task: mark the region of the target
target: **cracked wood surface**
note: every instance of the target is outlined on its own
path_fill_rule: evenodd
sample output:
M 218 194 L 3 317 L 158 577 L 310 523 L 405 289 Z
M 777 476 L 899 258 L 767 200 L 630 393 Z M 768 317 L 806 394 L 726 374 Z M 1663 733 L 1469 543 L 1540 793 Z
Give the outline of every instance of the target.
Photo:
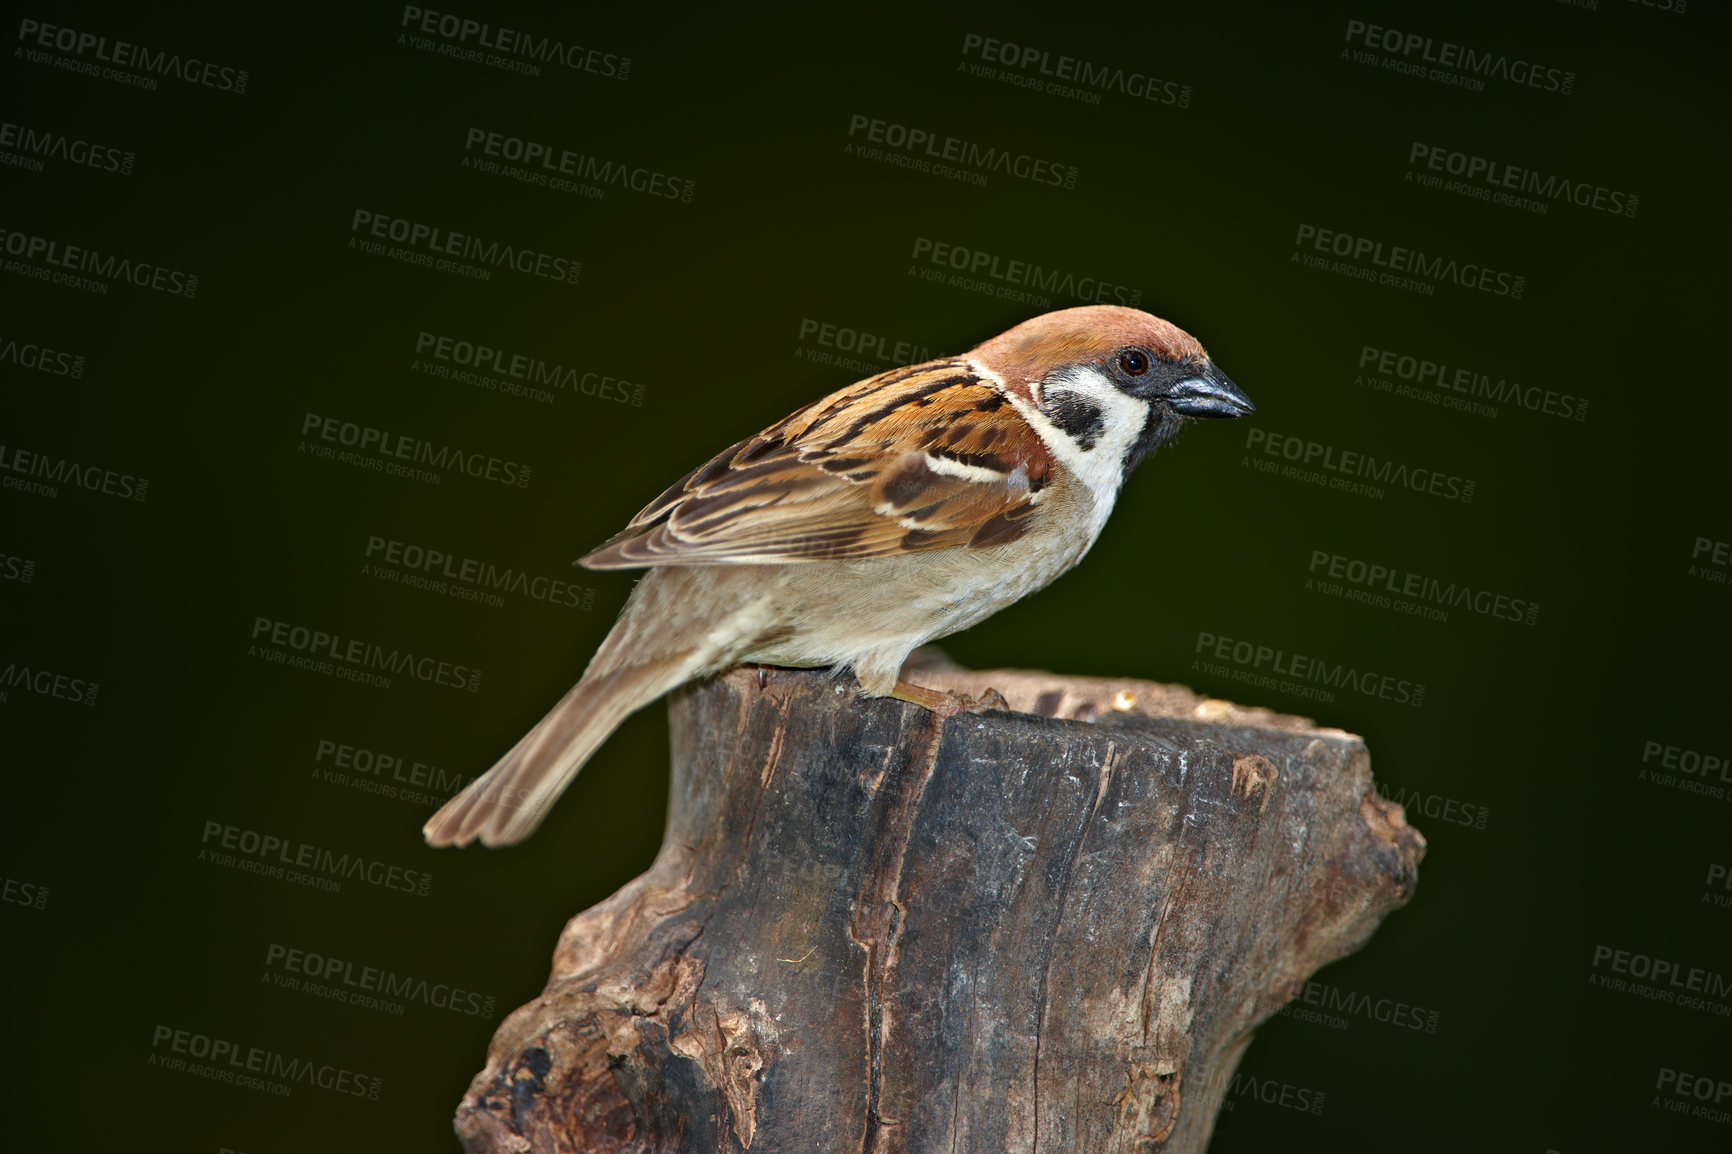
M 928 668 L 913 675 L 920 684 L 977 695 L 996 688 L 1011 709 L 943 718 L 902 701 L 861 699 L 852 680 L 805 671 L 740 669 L 672 695 L 673 775 L 665 843 L 650 870 L 565 926 L 544 993 L 505 1019 L 457 1114 L 456 1129 L 468 1151 L 710 1152 L 1081 1151 L 1146 1154 L 1203 1150 L 1231 1075 L 1256 1026 L 1287 1002 L 1319 967 L 1362 946 L 1385 915 L 1411 898 L 1425 841 L 1374 788 L 1361 739 L 1296 718 L 1201 697 L 1179 686 L 1029 672 Z

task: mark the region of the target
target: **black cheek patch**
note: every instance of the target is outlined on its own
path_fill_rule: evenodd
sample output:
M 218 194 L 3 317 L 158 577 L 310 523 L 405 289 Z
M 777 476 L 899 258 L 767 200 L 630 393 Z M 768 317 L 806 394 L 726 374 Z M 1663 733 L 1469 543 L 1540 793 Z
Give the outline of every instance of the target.
M 1085 451 L 1091 450 L 1105 430 L 1104 416 L 1101 409 L 1088 399 L 1070 391 L 1056 391 L 1043 410 L 1046 416 Z

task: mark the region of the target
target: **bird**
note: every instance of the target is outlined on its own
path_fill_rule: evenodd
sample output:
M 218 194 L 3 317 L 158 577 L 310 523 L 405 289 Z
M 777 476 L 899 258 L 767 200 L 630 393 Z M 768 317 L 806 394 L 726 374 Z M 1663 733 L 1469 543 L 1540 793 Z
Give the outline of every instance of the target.
M 616 534 L 576 563 L 592 570 L 647 569 L 576 685 L 485 774 L 472 781 L 429 819 L 422 832 L 432 846 L 513 845 L 529 836 L 588 759 L 627 716 L 681 685 L 744 663 L 852 672 L 864 696 L 900 698 L 948 717 L 964 706 L 953 696 L 900 679 L 904 659 L 921 645 L 967 628 L 1055 579 L 1080 561 L 1102 532 L 1125 480 L 1141 461 L 1195 419 L 1243 417 L 1255 408 L 1189 333 L 1145 311 L 1112 304 L 1056 310 L 1031 318 L 959 355 L 891 369 L 840 389 L 728 448 L 675 482 Z

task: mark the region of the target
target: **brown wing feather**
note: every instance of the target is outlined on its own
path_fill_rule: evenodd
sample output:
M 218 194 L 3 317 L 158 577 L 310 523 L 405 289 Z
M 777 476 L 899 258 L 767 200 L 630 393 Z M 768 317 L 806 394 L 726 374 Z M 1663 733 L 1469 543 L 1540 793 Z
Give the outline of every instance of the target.
M 580 561 L 593 570 L 676 564 L 786 563 L 824 559 L 862 558 L 969 545 L 1001 545 L 1023 534 L 1054 466 L 1040 438 L 993 384 L 978 377 L 964 360 L 942 360 L 896 370 L 850 385 L 725 451 L 678 482 L 640 512 L 626 529 Z

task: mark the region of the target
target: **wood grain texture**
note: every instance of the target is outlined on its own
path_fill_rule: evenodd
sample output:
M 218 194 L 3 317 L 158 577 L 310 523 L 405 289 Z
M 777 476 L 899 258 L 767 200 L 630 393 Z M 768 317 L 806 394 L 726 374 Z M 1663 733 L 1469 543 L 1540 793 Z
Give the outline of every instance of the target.
M 1232 1073 L 1253 1032 L 1321 966 L 1360 947 L 1386 914 L 1412 897 L 1425 840 L 1372 787 L 1368 754 L 1359 738 L 1299 719 L 1202 698 L 1178 686 L 1022 672 L 919 671 L 921 685 L 1002 693 L 1012 709 L 940 719 L 906 702 L 859 698 L 851 679 L 749 667 L 681 690 L 672 697 L 673 780 L 666 840 L 652 869 L 566 925 L 545 992 L 504 1021 L 458 1112 L 456 1130 L 470 1152 L 487 1151 L 1101 1151 L 1149 1153 L 1203 1150 Z

